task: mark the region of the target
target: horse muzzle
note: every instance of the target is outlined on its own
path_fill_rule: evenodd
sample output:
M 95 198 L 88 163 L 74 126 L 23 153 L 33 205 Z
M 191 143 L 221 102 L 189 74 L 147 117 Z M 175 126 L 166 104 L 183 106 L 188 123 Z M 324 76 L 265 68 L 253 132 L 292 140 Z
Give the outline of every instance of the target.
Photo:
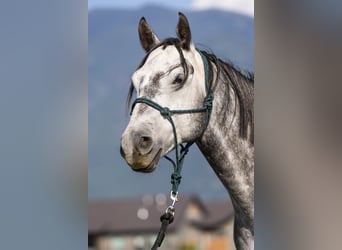
M 120 152 L 122 156 L 126 161 L 129 166 L 135 171 L 149 173 L 147 172 L 152 172 L 155 168 L 161 157 L 161 153 L 162 151 L 161 147 L 155 144 L 152 137 L 148 133 L 140 131 L 133 131 L 131 132 L 125 132 L 122 136 L 121 141 Z

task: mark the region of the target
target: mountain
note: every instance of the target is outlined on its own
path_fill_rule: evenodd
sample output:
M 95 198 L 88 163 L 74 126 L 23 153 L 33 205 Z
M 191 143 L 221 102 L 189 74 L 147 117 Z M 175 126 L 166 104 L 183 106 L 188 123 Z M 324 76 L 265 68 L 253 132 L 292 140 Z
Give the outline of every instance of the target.
M 126 98 L 130 82 L 131 75 L 145 54 L 140 45 L 137 31 L 139 19 L 144 16 L 159 38 L 174 37 L 178 16 L 177 12 L 155 6 L 147 6 L 137 10 L 97 9 L 89 12 L 88 23 L 88 106 L 88 196 L 90 200 L 109 198 L 130 197 L 147 194 L 170 193 L 170 176 L 173 167 L 166 161 L 162 160 L 154 174 L 144 174 L 133 172 L 126 164 L 119 154 L 120 137 L 129 119 L 125 109 Z M 253 70 L 254 66 L 254 19 L 242 15 L 216 10 L 199 12 L 185 12 L 190 24 L 194 43 L 199 48 L 211 51 L 223 60 L 229 60 L 242 69 Z M 210 199 L 227 198 L 227 193 L 197 148 L 193 146 L 185 159 L 182 182 L 180 186 L 180 193 L 196 193 L 204 199 Z

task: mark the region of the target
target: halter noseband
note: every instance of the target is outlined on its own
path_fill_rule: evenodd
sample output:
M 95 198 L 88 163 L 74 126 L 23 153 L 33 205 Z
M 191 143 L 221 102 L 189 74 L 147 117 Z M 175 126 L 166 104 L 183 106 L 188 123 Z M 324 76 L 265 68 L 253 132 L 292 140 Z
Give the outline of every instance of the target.
M 205 84 L 207 96 L 204 98 L 203 107 L 195 109 L 172 110 L 167 107 L 162 107 L 157 103 L 149 99 L 145 98 L 136 98 L 132 106 L 131 113 L 132 114 L 134 108 L 137 103 L 143 103 L 159 111 L 162 117 L 166 119 L 170 122 L 173 131 L 175 148 L 176 162 L 174 162 L 169 156 L 163 156 L 173 164 L 174 170 L 171 176 L 172 191 L 171 192 L 171 199 L 177 199 L 178 187 L 181 181 L 181 173 L 184 157 L 187 153 L 190 147 L 196 140 L 189 142 L 184 146 L 181 144 L 178 145 L 182 148 L 179 153 L 178 147 L 177 134 L 175 126 L 171 115 L 178 114 L 186 114 L 199 113 L 206 112 L 205 123 L 205 127 L 201 135 L 202 136 L 208 125 L 212 108 L 213 94 L 209 86 L 209 74 L 210 74 L 208 61 L 205 55 L 199 50 L 197 50 L 201 57 L 204 65 L 205 77 Z

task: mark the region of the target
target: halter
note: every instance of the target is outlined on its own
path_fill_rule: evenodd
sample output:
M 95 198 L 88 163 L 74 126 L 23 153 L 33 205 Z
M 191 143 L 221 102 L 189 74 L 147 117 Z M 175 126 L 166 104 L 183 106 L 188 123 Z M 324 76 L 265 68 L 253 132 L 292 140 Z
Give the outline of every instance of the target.
M 160 246 L 162 242 L 165 235 L 166 228 L 168 224 L 172 223 L 175 212 L 175 208 L 174 207 L 175 203 L 178 199 L 178 188 L 181 181 L 181 172 L 185 156 L 188 152 L 189 148 L 194 144 L 195 140 L 188 142 L 185 146 L 181 144 L 178 144 L 177 135 L 176 129 L 172 117 L 175 114 L 189 114 L 206 112 L 205 121 L 205 127 L 200 136 L 201 137 L 206 129 L 208 125 L 212 108 L 213 94 L 209 86 L 209 74 L 210 74 L 208 61 L 205 55 L 201 51 L 197 50 L 201 56 L 204 66 L 205 76 L 205 80 L 206 96 L 204 99 L 203 106 L 200 108 L 192 109 L 176 110 L 172 110 L 167 107 L 162 107 L 157 103 L 149 99 L 145 98 L 137 98 L 134 102 L 132 106 L 131 113 L 132 114 L 134 108 L 137 103 L 142 103 L 147 105 L 159 111 L 162 117 L 168 120 L 171 124 L 174 137 L 175 153 L 176 162 L 166 155 L 164 158 L 171 162 L 174 168 L 174 170 L 171 176 L 171 181 L 172 187 L 170 197 L 173 203 L 166 209 L 165 213 L 161 216 L 162 226 L 154 245 L 153 245 L 152 249 L 155 249 Z M 179 150 L 178 145 L 181 149 Z

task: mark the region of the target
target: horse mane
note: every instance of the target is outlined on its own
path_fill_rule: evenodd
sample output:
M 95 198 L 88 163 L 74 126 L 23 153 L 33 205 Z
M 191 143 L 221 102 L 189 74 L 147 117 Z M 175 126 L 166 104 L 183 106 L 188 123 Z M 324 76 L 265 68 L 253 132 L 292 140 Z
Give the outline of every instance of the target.
M 239 133 L 240 137 L 244 138 L 248 138 L 248 126 L 250 126 L 251 135 L 250 136 L 250 142 L 254 145 L 254 73 L 249 71 L 243 72 L 235 66 L 230 62 L 226 62 L 219 59 L 213 54 L 205 51 L 201 51 L 206 57 L 209 62 L 210 70 L 213 76 L 213 71 L 212 64 L 215 65 L 217 77 L 215 83 L 213 77 L 210 81 L 211 87 L 215 87 L 220 81 L 225 84 L 231 87 L 235 93 L 239 106 L 240 119 L 239 120 Z M 230 96 L 230 88 L 225 88 L 225 96 Z M 222 121 L 227 121 L 225 116 L 226 112 L 222 112 Z M 228 107 L 221 107 L 224 108 L 229 108 L 230 99 L 227 100 Z M 235 116 L 236 111 L 235 109 L 234 114 Z
M 239 133 L 240 137 L 247 138 L 248 134 L 248 127 L 250 124 L 251 132 L 250 140 L 253 145 L 254 143 L 254 73 L 247 71 L 243 73 L 235 66 L 230 62 L 225 62 L 218 58 L 213 54 L 205 51 L 201 51 L 210 63 L 209 62 L 210 79 L 209 77 L 210 86 L 213 87 L 217 86 L 218 82 L 221 81 L 225 84 L 230 85 L 236 95 L 239 105 L 240 116 L 239 123 L 240 128 Z M 145 56 L 138 66 L 136 70 L 142 67 L 153 50 L 163 46 L 164 50 L 167 46 L 172 45 L 176 47 L 180 55 L 181 63 L 185 73 L 185 78 L 187 78 L 189 70 L 180 46 L 180 41 L 176 38 L 167 38 L 150 50 Z M 127 110 L 129 110 L 134 91 L 133 83 L 131 81 L 126 103 Z M 217 76 L 215 82 L 213 75 L 214 72 L 212 64 L 216 66 Z M 230 95 L 230 88 L 225 88 L 227 92 L 225 95 L 229 97 Z M 225 121 L 226 116 L 221 118 Z M 228 100 L 228 109 L 229 107 L 229 98 Z M 235 109 L 234 114 L 237 113 Z M 221 113 L 225 115 L 225 112 Z

